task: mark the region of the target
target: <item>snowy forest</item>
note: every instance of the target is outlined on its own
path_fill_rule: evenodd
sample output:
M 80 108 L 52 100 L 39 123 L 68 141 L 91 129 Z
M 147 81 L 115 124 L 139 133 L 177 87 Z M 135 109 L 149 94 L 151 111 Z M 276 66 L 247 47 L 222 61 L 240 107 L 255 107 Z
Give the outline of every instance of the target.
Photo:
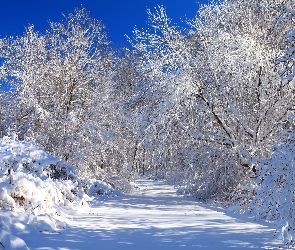
M 162 181 L 178 187 L 178 193 L 203 201 L 212 201 L 223 206 L 237 205 L 241 211 L 251 211 L 257 218 L 276 222 L 281 238 L 288 244 L 293 245 L 295 233 L 295 95 L 294 89 L 295 63 L 295 0 L 224 0 L 201 5 L 195 18 L 185 20 L 186 28 L 179 26 L 167 16 L 165 7 L 161 5 L 147 10 L 149 29 L 134 28 L 132 36 L 125 36 L 131 46 L 123 48 L 115 48 L 109 38 L 103 22 L 92 17 L 90 12 L 82 7 L 62 16 L 60 22 L 49 22 L 47 32 L 41 33 L 30 24 L 21 36 L 2 38 L 0 42 L 0 103 L 0 208 L 22 211 L 57 211 L 59 206 L 72 206 L 75 202 L 82 206 L 86 196 L 131 192 L 133 180 L 141 176 Z M 28 190 L 43 187 L 35 194 Z

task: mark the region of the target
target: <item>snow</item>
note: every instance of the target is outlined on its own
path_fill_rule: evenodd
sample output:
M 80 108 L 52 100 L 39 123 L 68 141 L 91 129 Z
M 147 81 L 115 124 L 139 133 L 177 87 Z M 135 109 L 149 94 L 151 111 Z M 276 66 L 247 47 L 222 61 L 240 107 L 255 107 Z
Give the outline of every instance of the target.
M 213 249 L 279 249 L 283 244 L 274 237 L 275 229 L 269 224 L 256 223 L 247 215 L 240 215 L 228 212 L 220 208 L 217 209 L 191 199 L 176 195 L 176 190 L 171 186 L 166 185 L 159 181 L 143 180 L 136 181 L 137 188 L 132 194 L 108 198 L 102 203 L 100 202 L 92 206 L 91 210 L 73 214 L 68 220 L 67 228 L 43 232 L 35 231 L 21 232 L 21 237 L 30 249 L 48 250 L 55 249 L 138 249 L 162 249 L 196 249 L 200 248 Z
M 11 249 L 27 249 L 26 241 L 23 240 L 23 235 L 37 235 L 41 233 L 55 233 L 61 229 L 66 228 L 68 220 L 67 216 L 74 214 L 80 211 L 86 212 L 89 207 L 87 201 L 94 203 L 97 196 L 104 196 L 119 195 L 120 193 L 112 189 L 110 185 L 98 180 L 82 179 L 71 165 L 55 158 L 40 148 L 28 142 L 20 142 L 8 137 L 4 137 L 0 142 L 0 248 Z

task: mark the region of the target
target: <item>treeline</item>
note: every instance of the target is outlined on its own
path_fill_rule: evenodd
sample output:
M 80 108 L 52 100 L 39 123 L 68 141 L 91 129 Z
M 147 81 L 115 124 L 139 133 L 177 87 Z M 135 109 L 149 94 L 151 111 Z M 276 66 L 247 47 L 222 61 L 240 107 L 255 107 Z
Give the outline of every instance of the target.
M 33 141 L 55 156 L 77 167 L 78 171 L 86 177 L 101 179 L 123 189 L 122 185 L 138 173 L 183 185 L 182 191 L 203 199 L 213 198 L 222 201 L 236 201 L 253 196 L 253 190 L 249 189 L 252 179 L 259 176 L 257 159 L 266 159 L 271 157 L 271 149 L 284 129 L 293 128 L 294 94 L 294 16 L 295 2 L 291 0 L 228 0 L 201 6 L 195 18 L 187 21 L 188 28 L 181 28 L 172 22 L 163 6 L 147 11 L 150 28 L 146 31 L 139 29 L 133 30 L 133 36 L 128 38 L 132 48 L 113 49 L 103 24 L 94 18 L 83 8 L 77 9 L 60 22 L 51 22 L 46 34 L 41 34 L 32 26 L 28 26 L 23 36 L 1 39 L 0 56 L 3 60 L 0 70 L 1 82 L 9 92 L 2 87 L 0 116 L 1 122 L 1 135 L 10 135 L 20 140 Z

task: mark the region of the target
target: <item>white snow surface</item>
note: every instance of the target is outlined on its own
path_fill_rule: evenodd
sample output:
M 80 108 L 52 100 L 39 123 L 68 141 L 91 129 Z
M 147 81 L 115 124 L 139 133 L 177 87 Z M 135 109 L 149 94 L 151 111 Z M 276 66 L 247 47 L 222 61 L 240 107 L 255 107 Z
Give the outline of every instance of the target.
M 274 236 L 275 232 L 274 226 L 267 224 L 256 223 L 247 215 L 234 214 L 233 212 L 227 212 L 221 208 L 215 208 L 185 197 L 176 195 L 176 189 L 161 182 L 141 179 L 136 181 L 137 187 L 133 193 L 124 196 L 105 198 L 104 202 L 92 202 L 90 210 L 72 214 L 72 216 L 67 218 L 67 225 L 65 229 L 47 230 L 40 230 L 36 227 L 26 225 L 22 222 L 14 225 L 22 230 L 13 230 L 15 236 L 23 239 L 29 249 L 49 250 L 56 249 L 60 250 L 91 249 L 115 250 L 126 249 L 145 249 L 160 250 L 188 249 L 284 249 L 282 243 Z

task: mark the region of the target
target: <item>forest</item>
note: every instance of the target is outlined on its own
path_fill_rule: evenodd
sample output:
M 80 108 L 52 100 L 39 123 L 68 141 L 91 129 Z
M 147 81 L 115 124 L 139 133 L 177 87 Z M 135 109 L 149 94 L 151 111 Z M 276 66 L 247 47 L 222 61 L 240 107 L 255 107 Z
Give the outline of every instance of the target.
M 97 180 L 108 184 L 112 188 L 128 193 L 132 188 L 131 182 L 140 175 L 178 186 L 179 194 L 190 196 L 203 201 L 211 200 L 226 207 L 238 203 L 240 210 L 251 210 L 258 219 L 265 219 L 277 222 L 282 238 L 291 245 L 295 234 L 295 162 L 295 101 L 294 97 L 295 55 L 295 0 L 224 0 L 201 5 L 194 19 L 186 20 L 187 28 L 180 27 L 167 16 L 165 7 L 161 5 L 147 10 L 149 29 L 134 28 L 132 36 L 127 37 L 130 47 L 115 48 L 109 38 L 103 21 L 95 19 L 83 6 L 62 17 L 60 22 L 49 22 L 47 32 L 41 33 L 30 24 L 21 36 L 2 38 L 0 42 L 0 136 L 2 141 L 18 142 L 36 146 L 58 159 L 63 164 L 51 163 L 48 176 L 54 179 L 66 180 L 75 178 L 68 175 L 65 166 L 73 166 L 72 173 L 84 180 Z M 2 169 L 17 172 L 17 165 L 0 164 Z M 23 161 L 22 167 L 29 169 Z

